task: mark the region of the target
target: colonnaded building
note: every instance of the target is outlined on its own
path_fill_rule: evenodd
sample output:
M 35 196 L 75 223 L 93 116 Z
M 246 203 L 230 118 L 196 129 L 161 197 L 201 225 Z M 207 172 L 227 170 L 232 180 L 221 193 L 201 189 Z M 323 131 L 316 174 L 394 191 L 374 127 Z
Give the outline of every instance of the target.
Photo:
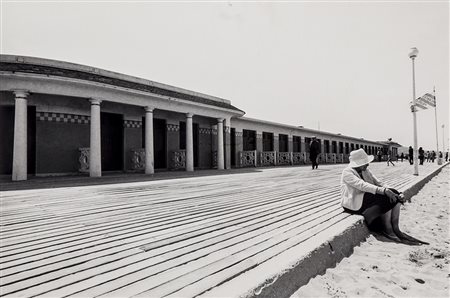
M 332 163 L 348 162 L 348 155 L 351 150 L 363 148 L 371 155 L 382 149 L 385 155 L 390 149 L 395 156 L 399 144 L 392 142 L 380 142 L 243 117 L 245 112 L 234 106 L 227 100 L 139 78 L 82 65 L 39 58 L 10 55 L 1 55 L 0 64 L 0 175 L 10 175 L 13 180 L 26 180 L 27 176 L 64 175 L 87 172 L 91 177 L 100 177 L 102 173 L 115 171 L 152 173 L 156 170 L 167 170 L 228 169 L 234 167 L 293 165 L 309 163 L 309 143 L 312 136 L 316 136 L 321 144 L 321 162 Z

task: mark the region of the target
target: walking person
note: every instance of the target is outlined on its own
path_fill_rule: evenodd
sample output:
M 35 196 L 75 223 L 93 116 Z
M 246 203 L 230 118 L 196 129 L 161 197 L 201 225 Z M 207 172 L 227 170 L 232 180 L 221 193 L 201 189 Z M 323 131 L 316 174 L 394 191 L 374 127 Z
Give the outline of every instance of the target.
M 430 244 L 413 237 L 401 231 L 399 227 L 400 205 L 404 203 L 404 199 L 403 194 L 392 188 L 388 187 L 374 176 L 368 168 L 370 162 L 374 159 L 374 155 L 367 155 L 363 149 L 359 149 L 351 152 L 349 158 L 350 162 L 348 166 L 343 170 L 340 182 L 341 188 L 341 205 L 345 211 L 351 214 L 358 214 L 363 216 L 370 230 L 381 230 L 382 235 L 391 240 L 397 242 L 402 242 L 406 244 Z
M 424 157 L 427 162 L 429 162 L 429 151 L 427 151 L 424 153 Z
M 318 160 L 320 152 L 320 144 L 314 135 L 312 138 L 312 140 L 310 143 L 310 159 L 312 163 L 312 169 L 318 169 Z
M 392 160 L 391 158 L 392 154 L 392 151 L 390 150 L 388 151 L 387 162 L 388 167 L 390 163 L 394 166 L 395 166 L 395 165 Z
M 423 164 L 425 158 L 424 151 L 422 147 L 419 147 L 419 155 L 420 165 L 424 165 Z
M 449 152 L 447 151 L 445 154 L 445 160 L 447 163 L 448 159 L 448 156 Z
M 404 157 L 404 153 L 402 152 L 400 156 L 401 162 L 403 162 Z
M 408 156 L 410 164 L 411 165 L 413 165 L 414 162 L 413 157 L 414 151 L 412 147 L 413 146 L 409 146 L 408 152 Z

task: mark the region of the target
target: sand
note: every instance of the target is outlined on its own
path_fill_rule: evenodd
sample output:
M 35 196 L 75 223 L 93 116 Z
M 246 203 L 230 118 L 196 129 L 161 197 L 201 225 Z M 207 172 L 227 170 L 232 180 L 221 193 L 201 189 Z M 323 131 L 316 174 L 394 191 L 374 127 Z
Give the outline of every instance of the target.
M 404 232 L 430 243 L 430 245 L 414 246 L 391 242 L 379 236 L 370 235 L 366 242 L 355 248 L 354 253 L 349 257 L 344 259 L 334 268 L 328 269 L 325 274 L 311 279 L 309 283 L 298 290 L 291 298 L 304 297 L 450 297 L 449 287 L 450 281 L 450 236 L 449 231 L 450 167 L 446 166 L 441 173 L 428 182 L 417 195 L 412 197 L 412 202 L 402 206 L 400 218 L 400 226 Z

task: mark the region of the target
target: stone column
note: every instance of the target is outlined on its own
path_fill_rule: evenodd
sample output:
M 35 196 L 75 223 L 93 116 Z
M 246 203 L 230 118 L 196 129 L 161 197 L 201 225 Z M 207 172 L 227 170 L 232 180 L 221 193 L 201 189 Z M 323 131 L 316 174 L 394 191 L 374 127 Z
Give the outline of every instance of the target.
M 89 169 L 90 177 L 101 177 L 102 172 L 101 167 L 101 125 L 100 108 L 101 100 L 97 99 L 91 99 L 91 110 L 90 133 L 90 160 Z
M 300 152 L 306 152 L 305 137 L 300 137 Z
M 229 118 L 225 118 L 225 141 L 224 139 L 225 145 L 225 168 L 227 169 L 231 169 L 231 119 Z
M 224 168 L 224 142 L 223 127 L 223 123 L 224 119 L 223 118 L 219 118 L 217 124 L 217 138 L 218 142 L 217 153 L 217 158 L 218 168 L 219 170 L 223 170 Z
M 153 110 L 155 110 L 151 107 L 145 107 L 145 174 L 154 174 L 154 147 L 153 126 Z
M 15 99 L 15 107 L 14 130 L 13 156 L 12 173 L 12 180 L 14 181 L 27 180 L 27 97 L 29 93 L 25 91 L 18 90 L 14 91 Z
M 193 114 L 191 113 L 187 113 L 186 116 L 186 171 L 194 171 L 194 159 L 193 140 L 193 118 L 192 120 Z

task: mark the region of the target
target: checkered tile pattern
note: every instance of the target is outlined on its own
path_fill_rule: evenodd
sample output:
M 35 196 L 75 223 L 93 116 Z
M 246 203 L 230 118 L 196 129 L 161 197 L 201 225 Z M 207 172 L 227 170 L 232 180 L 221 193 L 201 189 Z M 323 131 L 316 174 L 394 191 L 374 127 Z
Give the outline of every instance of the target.
M 36 112 L 36 118 L 38 121 L 55 122 L 71 123 L 82 124 L 89 124 L 90 122 L 90 116 L 60 113 L 44 112 Z
M 179 131 L 179 125 L 171 124 L 167 124 L 167 131 L 175 132 Z
M 202 134 L 206 134 L 210 135 L 211 133 L 211 129 L 209 128 L 199 128 L 199 133 Z
M 128 120 L 124 120 L 124 127 L 127 128 L 141 128 L 142 126 L 142 121 Z

